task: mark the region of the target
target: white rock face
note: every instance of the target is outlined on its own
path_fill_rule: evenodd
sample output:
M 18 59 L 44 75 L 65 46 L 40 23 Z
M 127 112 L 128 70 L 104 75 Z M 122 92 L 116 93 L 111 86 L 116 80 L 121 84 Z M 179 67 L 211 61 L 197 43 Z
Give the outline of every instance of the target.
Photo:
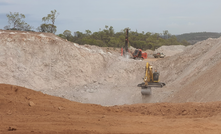
M 100 48 L 95 46 L 91 47 L 87 47 L 66 41 L 52 34 L 44 33 L 32 33 L 26 34 L 26 32 L 19 32 L 11 34 L 13 32 L 3 31 L 0 38 L 0 83 L 12 84 L 29 88 L 34 90 L 41 91 L 48 94 L 59 96 L 63 96 L 68 99 L 82 102 L 103 104 L 110 105 L 122 103 L 121 104 L 127 103 L 127 99 L 122 99 L 122 102 L 119 101 L 118 93 L 113 91 L 117 99 L 118 100 L 108 100 L 108 95 L 112 99 L 109 92 L 111 92 L 113 86 L 118 85 L 120 86 L 125 85 L 131 85 L 130 81 L 138 81 L 143 74 L 144 67 L 140 62 L 129 59 L 126 59 L 118 55 L 114 55 L 109 52 L 105 52 Z M 87 84 L 87 90 L 82 89 Z M 123 89 L 116 88 L 116 90 L 122 91 Z M 102 101 L 97 99 L 104 97 Z
M 208 39 L 205 41 L 199 42 L 194 45 L 186 47 L 182 46 L 164 46 L 156 50 L 165 54 L 166 58 L 151 61 L 152 66 L 159 71 L 161 76 L 160 81 L 166 83 L 166 88 L 152 89 L 152 95 L 143 99 L 140 92 L 142 90 L 136 85 L 143 81 L 146 61 L 139 61 L 125 58 L 120 56 L 120 52 L 107 52 L 102 48 L 96 46 L 86 45 L 82 46 L 62 39 L 52 34 L 46 33 L 23 32 L 19 31 L 15 32 L 0 30 L 0 83 L 16 85 L 25 87 L 48 94 L 66 98 L 70 100 L 86 103 L 94 103 L 104 105 L 117 105 L 139 103 L 162 102 L 184 102 L 193 101 L 198 102 L 217 101 L 221 101 L 220 92 L 221 85 L 220 78 L 221 72 L 220 68 L 221 62 L 221 38 L 215 39 Z

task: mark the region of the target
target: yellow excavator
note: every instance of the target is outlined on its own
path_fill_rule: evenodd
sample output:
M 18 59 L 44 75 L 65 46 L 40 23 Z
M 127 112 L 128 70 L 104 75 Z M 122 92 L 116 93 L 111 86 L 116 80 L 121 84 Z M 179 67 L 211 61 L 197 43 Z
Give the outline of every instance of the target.
M 159 78 L 160 74 L 155 70 L 153 73 L 153 69 L 151 65 L 147 62 L 146 65 L 145 69 L 145 73 L 144 82 L 140 84 L 137 85 L 137 86 L 142 88 L 141 90 L 141 94 L 144 95 L 150 95 L 151 93 L 151 87 L 156 87 L 161 88 L 166 85 L 164 84 L 166 83 L 163 83 L 159 82 Z

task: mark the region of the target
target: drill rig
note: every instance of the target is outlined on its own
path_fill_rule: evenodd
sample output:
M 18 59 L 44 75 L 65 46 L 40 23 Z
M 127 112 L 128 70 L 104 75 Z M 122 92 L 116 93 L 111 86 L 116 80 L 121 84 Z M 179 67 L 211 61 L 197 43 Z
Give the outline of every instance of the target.
M 126 30 L 125 43 L 125 44 L 123 48 L 121 48 L 121 55 L 128 58 L 131 57 L 134 59 L 142 59 L 142 60 L 147 58 L 147 53 L 142 51 L 141 49 L 137 49 L 133 52 L 132 52 L 128 49 L 129 43 L 129 35 L 128 37 L 129 32 L 127 28 Z
M 141 94 L 144 95 L 150 95 L 151 93 L 151 87 L 156 87 L 161 88 L 166 85 L 164 84 L 166 83 L 163 83 L 159 82 L 159 78 L 160 74 L 155 70 L 154 74 L 153 71 L 153 69 L 151 65 L 147 62 L 146 65 L 145 69 L 145 73 L 144 82 L 140 84 L 137 85 L 137 86 L 142 88 L 141 90 Z

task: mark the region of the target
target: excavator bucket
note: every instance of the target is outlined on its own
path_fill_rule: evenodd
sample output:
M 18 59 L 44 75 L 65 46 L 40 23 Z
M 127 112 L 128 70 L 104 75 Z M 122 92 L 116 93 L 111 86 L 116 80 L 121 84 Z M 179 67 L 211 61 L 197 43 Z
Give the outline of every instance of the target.
M 151 87 L 146 87 L 148 88 L 142 88 L 141 90 L 141 94 L 144 95 L 151 95 L 151 90 L 152 92 Z

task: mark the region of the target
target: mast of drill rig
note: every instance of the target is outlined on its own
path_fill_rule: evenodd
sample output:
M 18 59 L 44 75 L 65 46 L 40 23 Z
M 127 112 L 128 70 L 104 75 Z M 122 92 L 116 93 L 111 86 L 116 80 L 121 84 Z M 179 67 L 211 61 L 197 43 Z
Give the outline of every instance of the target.
M 126 56 L 128 52 L 129 39 L 128 38 L 128 29 L 126 29 L 126 33 L 125 42 L 124 51 L 123 52 L 124 56 Z

